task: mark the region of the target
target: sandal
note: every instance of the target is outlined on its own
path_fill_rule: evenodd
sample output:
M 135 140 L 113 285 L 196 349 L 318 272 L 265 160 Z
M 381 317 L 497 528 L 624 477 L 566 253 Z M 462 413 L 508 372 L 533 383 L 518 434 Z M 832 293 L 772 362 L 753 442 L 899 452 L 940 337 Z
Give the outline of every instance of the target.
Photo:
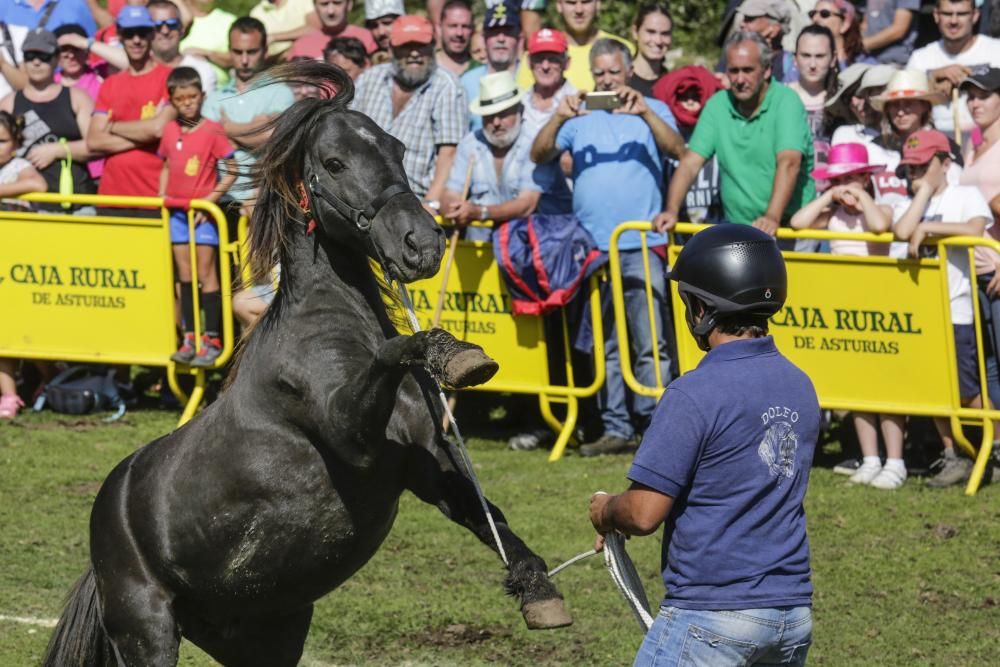
M 23 407 L 24 403 L 17 394 L 5 394 L 0 397 L 0 419 L 14 419 L 18 412 L 19 408 Z

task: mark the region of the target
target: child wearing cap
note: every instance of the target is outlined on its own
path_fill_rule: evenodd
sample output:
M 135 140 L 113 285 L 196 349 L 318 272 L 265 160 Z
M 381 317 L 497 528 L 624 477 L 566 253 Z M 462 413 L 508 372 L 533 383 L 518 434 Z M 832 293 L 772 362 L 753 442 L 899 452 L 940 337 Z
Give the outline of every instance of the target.
M 972 186 L 950 185 L 946 176 L 954 158 L 948 138 L 937 130 L 921 130 L 911 134 L 903 146 L 901 164 L 909 177 L 914 195 L 911 203 L 896 223 L 894 230 L 897 238 L 908 242 L 910 256 L 919 257 L 920 245 L 927 237 L 964 236 L 981 236 L 994 220 L 990 207 L 978 189 Z M 981 396 L 971 284 L 971 270 L 967 249 L 947 248 L 947 270 L 961 406 L 978 408 L 990 403 Z M 956 456 L 950 422 L 939 418 L 934 420 L 944 445 L 944 465 L 940 472 L 927 483 L 929 488 L 940 488 L 964 482 L 972 468 L 972 461 Z
M 812 171 L 814 179 L 829 181 L 830 187 L 819 197 L 793 215 L 789 224 L 796 229 L 828 229 L 836 232 L 859 233 L 865 232 L 878 233 L 889 231 L 892 223 L 892 207 L 876 202 L 874 175 L 884 170 L 884 165 L 871 164 L 866 146 L 860 143 L 846 143 L 832 146 L 827 164 Z M 903 431 L 905 418 L 898 415 L 879 415 L 855 412 L 853 419 L 864 461 L 850 478 L 850 482 L 887 490 L 898 489 L 905 481 L 907 473 L 903 457 Z M 888 244 L 838 239 L 829 241 L 831 254 L 857 256 L 888 255 Z M 887 455 L 884 467 L 878 455 L 878 430 L 880 426 L 885 441 Z

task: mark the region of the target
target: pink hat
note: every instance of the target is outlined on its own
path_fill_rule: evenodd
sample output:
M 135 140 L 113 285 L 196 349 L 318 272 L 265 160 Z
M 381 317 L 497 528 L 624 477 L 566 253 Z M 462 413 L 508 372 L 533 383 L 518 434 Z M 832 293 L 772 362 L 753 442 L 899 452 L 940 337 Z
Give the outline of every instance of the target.
M 864 144 L 857 143 L 843 143 L 832 146 L 829 153 L 827 164 L 818 166 L 812 173 L 813 178 L 820 180 L 828 180 L 838 177 L 852 174 L 877 172 L 884 169 L 886 165 L 875 165 L 869 164 L 868 151 Z

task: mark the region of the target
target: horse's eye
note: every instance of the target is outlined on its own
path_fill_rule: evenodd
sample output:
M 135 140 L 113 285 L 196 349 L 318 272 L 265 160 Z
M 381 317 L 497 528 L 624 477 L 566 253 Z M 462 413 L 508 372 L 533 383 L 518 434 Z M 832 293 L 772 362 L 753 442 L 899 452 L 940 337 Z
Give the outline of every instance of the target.
M 339 173 L 345 169 L 345 165 L 338 159 L 334 158 L 328 158 L 323 164 L 327 171 L 333 174 Z

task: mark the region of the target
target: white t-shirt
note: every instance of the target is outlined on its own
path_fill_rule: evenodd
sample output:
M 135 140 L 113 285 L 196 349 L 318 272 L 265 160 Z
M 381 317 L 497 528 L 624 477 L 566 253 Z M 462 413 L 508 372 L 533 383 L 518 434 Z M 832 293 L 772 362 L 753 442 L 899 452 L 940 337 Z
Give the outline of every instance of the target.
M 986 65 L 1000 69 L 1000 40 L 986 35 L 979 34 L 970 48 L 956 55 L 949 54 L 943 48 L 940 39 L 912 52 L 906 68 L 921 70 L 926 72 L 950 65 L 956 64 L 968 66 Z M 951 136 L 954 130 L 953 110 L 950 102 L 933 106 L 933 121 L 935 128 Z M 975 126 L 966 104 L 967 97 L 964 93 L 960 96 L 959 105 L 960 127 L 962 131 L 972 130 Z
M 949 185 L 942 193 L 931 198 L 920 222 L 935 222 L 961 224 L 981 216 L 987 220 L 987 228 L 992 227 L 992 214 L 988 204 L 978 188 L 971 186 Z M 968 249 L 955 247 L 947 249 L 947 267 L 952 324 L 973 325 L 974 320 Z
M 28 28 L 18 25 L 11 25 L 7 25 L 13 46 L 13 50 L 19 64 L 23 62 L 22 44 L 24 39 L 28 32 Z M 0 100 L 13 90 L 6 78 L 0 73 Z M 0 48 L 0 58 L 2 58 L 7 62 L 13 64 L 8 46 L 5 42 Z M 0 41 L 5 41 L 4 35 L 0 31 Z
M 18 157 L 14 157 L 0 168 L 0 185 L 8 185 L 16 183 L 22 171 L 32 166 L 25 158 Z M 16 199 L 10 198 L 8 199 L 0 199 L 0 204 L 8 210 L 22 208 L 29 211 L 31 207 L 30 203 Z

